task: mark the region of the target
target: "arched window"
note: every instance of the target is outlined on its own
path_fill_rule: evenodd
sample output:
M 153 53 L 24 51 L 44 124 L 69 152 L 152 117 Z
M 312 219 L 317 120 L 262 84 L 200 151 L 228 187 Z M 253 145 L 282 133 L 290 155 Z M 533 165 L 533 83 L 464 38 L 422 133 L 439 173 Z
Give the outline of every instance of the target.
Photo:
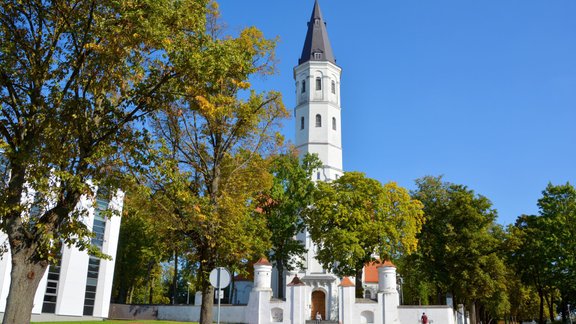
M 316 80 L 316 90 L 322 90 L 322 81 L 320 77 L 317 77 Z
M 305 118 L 303 117 L 301 117 L 300 122 L 300 129 L 303 130 L 305 126 Z
M 303 79 L 302 84 L 301 93 L 305 93 L 306 91 L 306 81 L 304 80 Z
M 334 95 L 336 92 L 336 86 L 335 81 L 332 81 L 331 84 L 331 91 Z
M 336 130 L 337 128 L 336 122 L 336 118 L 334 116 L 332 119 L 332 126 L 333 130 Z
M 322 127 L 322 119 L 320 114 L 317 114 L 315 118 L 315 126 L 318 127 Z

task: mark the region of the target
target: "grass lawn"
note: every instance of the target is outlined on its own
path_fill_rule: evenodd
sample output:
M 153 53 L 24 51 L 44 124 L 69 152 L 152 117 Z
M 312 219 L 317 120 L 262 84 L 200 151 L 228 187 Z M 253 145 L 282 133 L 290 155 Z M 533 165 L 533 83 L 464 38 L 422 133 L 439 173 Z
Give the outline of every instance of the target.
M 144 320 L 106 320 L 104 321 L 84 321 L 62 322 L 32 322 L 32 324 L 175 324 L 180 323 L 195 324 L 199 324 L 196 322 L 182 322 L 166 321 Z

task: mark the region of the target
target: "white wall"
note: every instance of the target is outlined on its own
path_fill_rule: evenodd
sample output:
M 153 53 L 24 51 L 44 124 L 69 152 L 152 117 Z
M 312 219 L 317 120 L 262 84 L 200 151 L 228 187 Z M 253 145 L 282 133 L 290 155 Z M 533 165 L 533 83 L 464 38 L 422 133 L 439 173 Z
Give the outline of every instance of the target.
M 399 306 L 399 316 L 401 324 L 416 324 L 421 323 L 421 317 L 423 313 L 426 313 L 430 324 L 455 324 L 455 320 L 454 311 L 451 307 L 447 306 Z
M 158 320 L 183 321 L 199 321 L 200 315 L 200 306 L 192 305 L 175 306 L 167 305 L 165 306 L 158 306 Z M 221 307 L 221 316 L 220 318 L 221 322 L 236 323 L 243 323 L 247 306 L 236 306 L 226 305 Z M 217 318 L 217 306 L 215 303 L 213 310 L 213 317 L 215 321 Z

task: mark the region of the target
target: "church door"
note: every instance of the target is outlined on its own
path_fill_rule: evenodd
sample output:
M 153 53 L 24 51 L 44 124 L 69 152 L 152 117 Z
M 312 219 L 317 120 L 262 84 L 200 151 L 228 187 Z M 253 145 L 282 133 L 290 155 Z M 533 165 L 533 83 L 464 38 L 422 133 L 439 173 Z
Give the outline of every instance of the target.
M 316 313 L 318 312 L 322 315 L 322 320 L 326 320 L 326 306 L 325 302 L 326 300 L 326 296 L 324 292 L 320 291 L 314 291 L 312 294 L 312 306 L 311 319 L 315 319 L 316 317 Z

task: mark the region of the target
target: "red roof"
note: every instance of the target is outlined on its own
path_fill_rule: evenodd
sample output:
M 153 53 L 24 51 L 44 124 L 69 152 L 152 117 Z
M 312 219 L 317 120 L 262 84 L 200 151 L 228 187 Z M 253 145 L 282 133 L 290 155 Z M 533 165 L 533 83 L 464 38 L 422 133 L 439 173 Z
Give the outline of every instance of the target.
M 344 277 L 340 285 L 338 286 L 345 287 L 355 287 L 355 284 L 348 278 L 350 277 Z
M 376 261 L 368 264 L 364 267 L 364 282 L 367 283 L 378 283 L 378 272 L 377 267 L 381 264 L 380 261 Z
M 270 265 L 270 266 L 272 265 L 266 257 L 262 257 L 255 265 Z
M 390 261 L 388 260 L 386 261 L 382 264 L 379 266 L 377 267 L 391 267 L 396 268 L 396 266 Z
M 286 286 L 303 286 L 305 285 L 300 279 L 298 276 L 295 276 L 291 282 Z

